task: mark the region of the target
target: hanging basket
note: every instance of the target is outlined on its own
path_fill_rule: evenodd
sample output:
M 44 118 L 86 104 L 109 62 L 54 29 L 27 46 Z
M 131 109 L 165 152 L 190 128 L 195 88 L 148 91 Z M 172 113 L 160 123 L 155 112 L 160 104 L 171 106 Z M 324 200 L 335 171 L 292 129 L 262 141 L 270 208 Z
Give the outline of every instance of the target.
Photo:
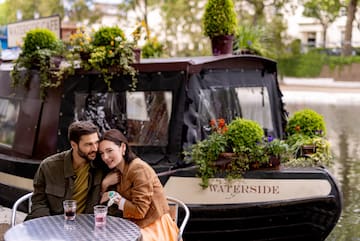
M 212 52 L 214 56 L 228 54 L 232 54 L 233 52 L 233 44 L 234 36 L 232 35 L 223 35 L 219 36 L 216 36 L 211 39 L 212 48 Z

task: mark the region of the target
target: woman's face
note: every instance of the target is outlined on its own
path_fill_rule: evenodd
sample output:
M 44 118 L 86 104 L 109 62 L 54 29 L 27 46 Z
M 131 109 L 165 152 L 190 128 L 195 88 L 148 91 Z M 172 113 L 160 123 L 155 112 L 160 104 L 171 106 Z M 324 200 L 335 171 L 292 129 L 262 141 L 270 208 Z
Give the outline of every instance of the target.
M 119 146 L 114 143 L 114 142 L 106 140 L 104 140 L 99 143 L 99 152 L 103 161 L 105 162 L 110 169 L 112 169 L 119 165 L 124 159 L 123 155 L 124 155 L 126 147 L 127 146 L 123 143 Z

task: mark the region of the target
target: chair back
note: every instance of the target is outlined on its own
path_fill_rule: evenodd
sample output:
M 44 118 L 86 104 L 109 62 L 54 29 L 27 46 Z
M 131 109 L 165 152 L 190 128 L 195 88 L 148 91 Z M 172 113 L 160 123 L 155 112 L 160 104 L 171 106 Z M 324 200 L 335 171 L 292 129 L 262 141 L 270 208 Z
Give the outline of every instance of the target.
M 11 227 L 15 226 L 16 224 L 16 218 L 17 210 L 20 204 L 26 201 L 28 201 L 28 213 L 30 213 L 31 209 L 31 198 L 33 194 L 33 191 L 22 196 L 18 199 L 17 200 L 14 204 L 12 208 L 11 217 Z
M 179 232 L 178 237 L 178 241 L 181 241 L 184 230 L 188 222 L 190 215 L 190 211 L 186 204 L 180 200 L 173 197 L 168 196 L 166 197 L 170 207 L 170 214 L 179 227 Z M 184 219 L 183 217 L 182 221 L 179 226 L 178 219 L 179 221 L 179 207 L 183 209 L 185 214 Z

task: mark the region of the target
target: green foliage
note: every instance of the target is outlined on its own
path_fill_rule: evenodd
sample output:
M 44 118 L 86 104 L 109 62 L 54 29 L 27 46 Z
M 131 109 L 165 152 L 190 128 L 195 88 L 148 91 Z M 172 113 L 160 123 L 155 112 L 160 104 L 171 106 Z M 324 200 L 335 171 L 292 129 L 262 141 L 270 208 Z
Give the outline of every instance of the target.
M 269 57 L 273 55 L 271 52 L 271 48 L 268 43 L 273 41 L 269 38 L 269 34 L 266 31 L 264 27 L 248 25 L 245 25 L 239 25 L 236 32 L 233 47 L 234 52 L 241 52 L 244 50 L 248 50 L 253 53 L 258 55 L 265 56 Z
M 290 136 L 287 142 L 291 148 L 290 150 L 294 158 L 289 159 L 288 161 L 282 164 L 288 167 L 306 167 L 325 166 L 329 166 L 332 164 L 333 158 L 330 147 L 330 142 L 326 138 L 317 136 L 311 137 L 301 134 L 295 134 Z M 305 146 L 313 146 L 315 152 L 311 154 L 301 155 L 302 149 Z
M 309 166 L 330 166 L 332 159 L 332 155 L 330 149 L 330 142 L 325 138 L 326 134 L 326 125 L 323 116 L 311 109 L 303 109 L 294 113 L 289 120 L 286 127 L 286 132 L 288 136 L 286 141 L 291 148 L 291 152 L 294 157 L 284 164 L 287 166 L 302 166 L 300 167 Z M 305 146 L 309 146 L 316 151 L 310 154 L 303 154 Z
M 21 11 L 22 15 L 22 20 L 30 20 L 34 19 L 34 13 L 38 13 L 40 17 L 45 17 L 57 15 L 60 15 L 61 19 L 64 15 L 64 7 L 62 1 L 56 0 L 45 0 L 39 1 L 33 2 L 35 1 L 19 0 L 7 0 L 3 1 L 4 10 L 6 11 L 2 11 L 2 7 L 0 2 L 0 12 L 5 14 L 0 14 L 0 25 L 2 24 L 6 25 L 7 24 L 12 23 L 17 21 L 17 11 Z
M 225 134 L 227 138 L 229 144 L 232 148 L 232 152 L 239 153 L 249 151 L 256 147 L 263 139 L 264 135 L 264 132 L 261 126 L 255 121 L 241 118 L 235 118 L 228 126 L 228 130 Z
M 106 83 L 109 91 L 111 91 L 111 81 L 116 73 L 121 72 L 122 74 L 130 76 L 131 80 L 130 88 L 134 89 L 136 88 L 137 80 L 137 70 L 131 65 L 135 62 L 134 44 L 126 40 L 123 32 L 118 26 L 110 27 L 104 26 L 95 32 L 93 36 L 89 36 L 81 30 L 78 31 L 70 37 L 70 44 L 72 44 L 72 48 L 70 54 L 66 56 L 73 65 L 69 67 L 73 69 L 77 59 L 81 61 L 81 66 L 86 70 L 94 69 L 101 72 L 105 83 Z
M 30 81 L 32 77 L 32 70 L 35 69 L 39 71 L 40 79 L 40 98 L 45 98 L 47 88 L 54 88 L 60 86 L 60 81 L 53 79 L 55 64 L 50 60 L 55 56 L 60 56 L 66 51 L 62 41 L 56 38 L 55 34 L 47 29 L 35 29 L 27 32 L 24 38 L 24 44 L 22 47 L 22 51 L 15 63 L 11 73 L 12 83 L 12 87 L 22 86 L 29 87 Z
M 237 21 L 236 13 L 234 7 L 233 0 L 208 0 L 205 8 L 205 12 L 203 16 L 203 21 L 204 31 L 205 35 L 211 38 L 215 36 L 228 35 L 234 35 L 236 31 Z
M 119 27 L 115 26 L 113 27 L 103 26 L 95 32 L 93 40 L 93 45 L 98 47 L 100 46 L 104 46 L 108 48 L 114 47 L 116 48 L 122 41 L 126 41 L 126 39 L 124 33 Z
M 142 56 L 143 58 L 160 57 L 163 55 L 164 50 L 164 46 L 155 38 L 150 38 L 152 39 L 147 40 L 145 44 L 142 48 Z
M 189 152 L 185 152 L 185 156 L 190 157 L 194 163 L 198 165 L 198 174 L 202 180 L 201 186 L 208 187 L 208 179 L 222 173 L 228 178 L 236 178 L 241 177 L 242 173 L 250 168 L 251 165 L 256 161 L 265 162 L 268 160 L 261 143 L 263 139 L 264 132 L 257 122 L 245 119 L 238 118 L 230 122 L 228 127 L 223 120 L 219 119 L 219 123 L 210 122 L 210 126 L 213 132 L 205 139 L 192 145 Z M 233 154 L 230 163 L 220 164 L 216 162 L 223 152 L 229 152 Z M 224 171 L 224 166 L 226 167 Z
M 325 54 L 326 50 L 321 48 L 312 50 L 304 54 L 291 54 L 287 56 L 277 59 L 278 65 L 278 71 L 281 76 L 296 77 L 318 77 L 322 70 L 323 66 L 329 66 L 330 69 L 334 71 L 336 70 L 341 71 L 343 66 L 352 64 L 353 63 L 360 63 L 360 56 L 329 56 Z
M 322 23 L 327 24 L 331 23 L 338 17 L 340 13 L 340 9 L 342 6 L 341 2 L 338 0 L 307 0 L 304 5 L 304 8 L 303 15 L 308 17 L 312 17 L 317 19 Z
M 223 119 L 211 120 L 209 128 L 213 131 L 207 138 L 191 146 L 189 151 L 185 152 L 185 159 L 189 159 L 198 166 L 198 176 L 202 179 L 201 186 L 205 189 L 209 184 L 209 178 L 218 177 L 226 177 L 227 179 L 240 178 L 246 170 L 260 168 L 275 167 L 281 163 L 285 166 L 298 167 L 326 165 L 330 165 L 332 160 L 329 142 L 324 138 L 325 132 L 325 124 L 321 116 L 308 108 L 295 114 L 290 123 L 289 126 L 303 125 L 303 129 L 294 128 L 298 131 L 289 136 L 287 140 L 274 139 L 270 136 L 265 138 L 263 129 L 256 121 L 239 118 L 234 119 L 227 126 Z M 313 145 L 316 150 L 315 153 L 306 156 L 301 154 L 302 147 L 306 145 Z M 312 130 L 324 130 L 321 132 Z
M 295 55 L 279 59 L 278 60 L 279 71 L 281 75 L 285 76 L 300 77 L 314 77 L 319 76 L 323 66 L 325 62 L 326 56 L 312 51 L 305 54 L 299 55 Z
M 24 38 L 24 43 L 22 49 L 22 51 L 24 55 L 28 55 L 39 49 L 47 49 L 52 50 L 56 49 L 57 45 L 57 39 L 54 33 L 48 29 L 34 29 L 27 32 Z
M 290 136 L 296 134 L 301 134 L 309 137 L 313 137 L 317 136 L 322 137 L 326 135 L 326 128 L 324 119 L 322 115 L 311 109 L 303 109 L 294 113 L 289 119 L 285 130 L 288 136 Z
M 224 152 L 227 145 L 227 142 L 225 136 L 218 133 L 214 132 L 206 139 L 202 141 L 198 142 L 191 147 L 191 152 L 186 154 L 191 156 L 191 158 L 199 167 L 198 171 L 199 175 L 202 179 L 202 185 L 207 188 L 208 185 L 208 179 L 215 176 L 215 175 L 218 170 L 214 165 L 214 162 L 218 157 L 220 153 Z
M 289 150 L 289 146 L 286 142 L 285 140 L 275 139 L 271 141 L 270 141 L 265 144 L 265 152 L 270 156 L 274 156 L 278 157 L 285 156 L 288 154 Z
M 293 56 L 299 56 L 301 53 L 301 41 L 300 39 L 296 39 L 292 41 L 289 46 L 290 50 L 290 52 L 291 52 Z

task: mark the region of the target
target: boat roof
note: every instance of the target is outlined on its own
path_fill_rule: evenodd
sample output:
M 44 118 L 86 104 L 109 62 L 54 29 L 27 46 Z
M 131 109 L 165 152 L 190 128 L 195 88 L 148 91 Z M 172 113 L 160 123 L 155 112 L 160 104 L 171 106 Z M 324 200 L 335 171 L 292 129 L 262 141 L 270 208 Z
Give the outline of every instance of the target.
M 134 65 L 141 71 L 154 71 L 154 69 L 174 71 L 179 70 L 187 70 L 191 73 L 199 72 L 202 68 L 241 68 L 252 67 L 250 68 L 259 67 L 264 68 L 264 67 L 270 71 L 276 71 L 277 63 L 273 60 L 259 56 L 255 55 L 234 55 L 228 54 L 230 55 L 208 56 L 178 57 L 162 58 L 155 58 L 141 59 L 141 61 Z

